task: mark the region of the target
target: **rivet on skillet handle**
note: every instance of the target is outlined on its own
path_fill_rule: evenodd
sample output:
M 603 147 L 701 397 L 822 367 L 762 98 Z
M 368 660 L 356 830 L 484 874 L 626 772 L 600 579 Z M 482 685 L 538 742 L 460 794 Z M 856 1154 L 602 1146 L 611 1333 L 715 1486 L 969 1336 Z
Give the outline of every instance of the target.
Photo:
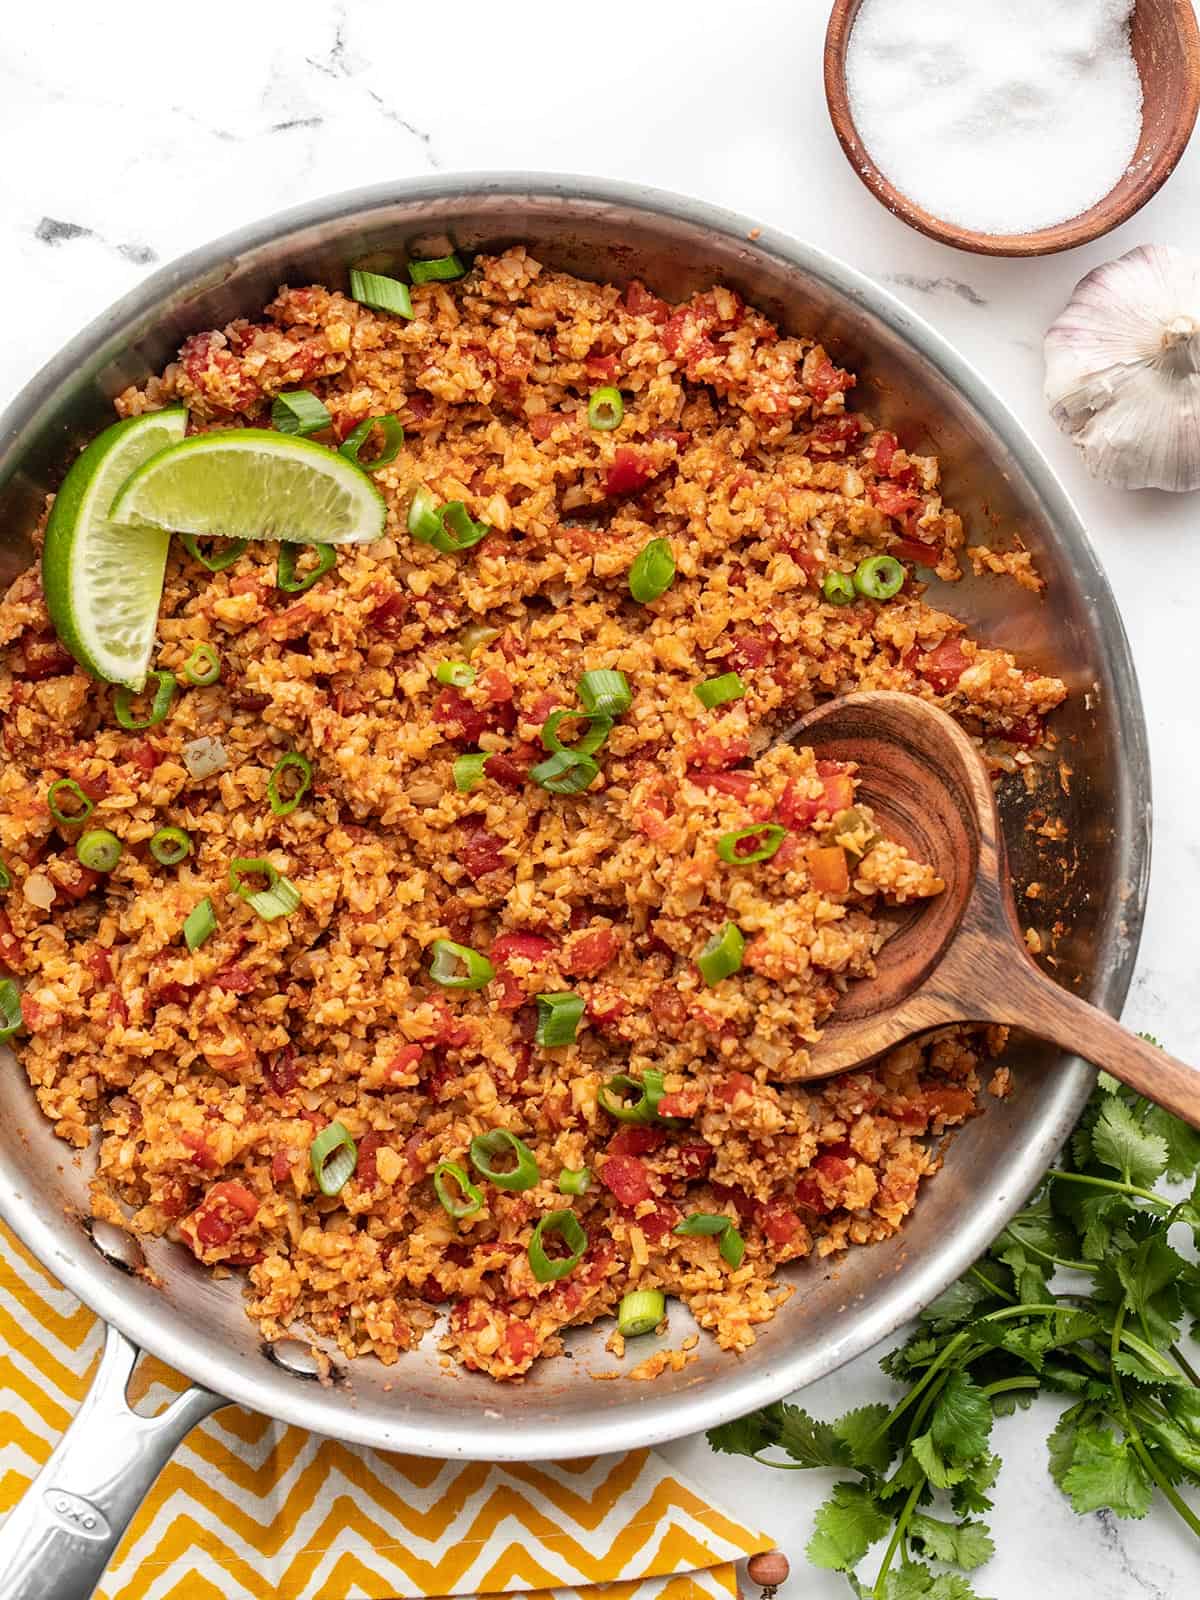
M 115 1328 L 108 1326 L 103 1354 L 93 1383 L 72 1424 L 35 1480 L 0 1528 L 0 1600 L 89 1600 L 136 1510 L 181 1439 L 202 1419 L 229 1402 L 204 1388 L 190 1387 L 157 1417 L 143 1417 L 129 1407 L 125 1390 L 140 1351 Z

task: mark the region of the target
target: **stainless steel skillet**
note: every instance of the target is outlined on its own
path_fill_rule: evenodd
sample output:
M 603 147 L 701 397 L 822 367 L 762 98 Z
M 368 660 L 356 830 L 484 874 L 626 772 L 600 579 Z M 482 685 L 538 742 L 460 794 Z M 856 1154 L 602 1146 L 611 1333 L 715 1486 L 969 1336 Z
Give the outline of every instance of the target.
M 948 498 L 966 513 L 972 543 L 1018 530 L 1051 585 L 1043 602 L 1008 582 L 966 580 L 943 597 L 982 636 L 1061 672 L 1073 693 L 1057 720 L 1070 780 L 1046 766 L 1032 795 L 1017 784 L 1007 799 L 1007 828 L 1017 879 L 1045 885 L 1036 913 L 1045 933 L 1057 924 L 1054 976 L 1114 1011 L 1129 984 L 1143 914 L 1150 846 L 1149 761 L 1138 688 L 1118 612 L 1075 510 L 1029 439 L 984 381 L 922 321 L 866 279 L 812 247 L 695 202 L 625 184 L 540 175 L 495 175 L 417 181 L 335 196 L 258 223 L 165 267 L 76 338 L 22 393 L 0 420 L 0 580 L 28 563 L 26 533 L 73 452 L 110 418 L 109 397 L 166 363 L 186 334 L 258 311 L 282 281 L 344 283 L 348 263 L 401 267 L 408 249 L 424 255 L 525 241 L 543 261 L 601 280 L 643 279 L 671 298 L 723 280 L 794 331 L 815 331 L 861 379 L 855 402 L 944 459 Z M 0 1213 L 32 1252 L 109 1325 L 108 1348 L 94 1387 L 66 1439 L 0 1535 L 0 1600 L 88 1595 L 132 1511 L 180 1437 L 206 1412 L 231 1400 L 311 1430 L 376 1447 L 435 1456 L 522 1460 L 591 1454 L 653 1444 L 743 1413 L 821 1376 L 880 1340 L 927 1302 L 980 1252 L 1037 1181 L 1087 1095 L 1091 1070 L 1020 1043 L 1016 1092 L 965 1129 L 901 1235 L 838 1264 L 789 1268 L 798 1291 L 746 1356 L 731 1359 L 703 1341 L 697 1363 L 649 1384 L 597 1383 L 592 1374 L 612 1368 L 599 1328 L 572 1335 L 570 1356 L 507 1388 L 439 1365 L 434 1335 L 397 1367 L 334 1359 L 324 1383 L 300 1342 L 266 1350 L 243 1312 L 237 1282 L 217 1283 L 180 1248 L 158 1242 L 132 1263 L 85 1222 L 87 1165 L 52 1137 L 7 1050 L 0 1053 Z M 197 1386 L 152 1421 L 129 1413 L 123 1391 L 138 1347 L 179 1369 Z M 1066 820 L 1070 842 L 1053 846 L 1023 824 L 1038 806 Z

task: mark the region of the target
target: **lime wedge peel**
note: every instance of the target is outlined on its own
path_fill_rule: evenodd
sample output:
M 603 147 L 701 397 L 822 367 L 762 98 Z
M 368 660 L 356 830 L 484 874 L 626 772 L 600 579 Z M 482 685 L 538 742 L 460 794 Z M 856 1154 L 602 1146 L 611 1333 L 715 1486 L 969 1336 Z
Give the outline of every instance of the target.
M 331 544 L 367 543 L 383 535 L 387 504 L 366 473 L 336 451 L 302 437 L 250 428 L 196 435 L 169 446 L 136 468 L 117 494 L 110 513 L 117 523 L 148 523 L 164 530 L 186 532 L 195 536 Z
M 187 416 L 183 408 L 175 407 L 116 422 L 90 443 L 72 465 L 56 497 L 47 524 L 42 560 L 43 586 L 49 614 L 61 641 L 84 669 L 100 679 L 140 689 L 144 683 L 154 645 L 170 535 L 156 527 L 117 524 L 108 515 L 115 495 L 141 464 L 184 438 Z

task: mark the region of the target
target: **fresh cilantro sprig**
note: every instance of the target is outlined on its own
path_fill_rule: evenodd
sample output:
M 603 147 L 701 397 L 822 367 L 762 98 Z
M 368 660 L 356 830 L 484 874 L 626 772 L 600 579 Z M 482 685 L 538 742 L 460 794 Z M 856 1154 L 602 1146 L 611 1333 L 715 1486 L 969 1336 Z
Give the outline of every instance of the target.
M 815 1566 L 842 1571 L 859 1600 L 979 1600 L 966 1575 L 987 1561 L 995 1549 L 983 1515 L 1001 1463 L 991 1444 L 994 1421 L 1042 1392 L 1068 1400 L 1048 1441 L 1049 1473 L 1079 1514 L 1107 1507 L 1120 1517 L 1142 1517 L 1158 1493 L 1200 1540 L 1200 1515 L 1184 1494 L 1200 1485 L 1200 1358 L 1183 1350 L 1185 1319 L 1200 1319 L 1200 1268 L 1175 1248 L 1190 1236 L 1200 1250 L 1200 1133 L 1102 1075 L 1066 1150 L 1028 1206 L 1015 1216 L 988 1252 L 928 1307 L 908 1341 L 882 1359 L 883 1370 L 906 1390 L 894 1406 L 867 1405 L 828 1423 L 780 1403 L 709 1432 L 711 1447 L 788 1470 L 823 1468 L 844 1473 L 819 1511 L 806 1554 Z M 872 1547 L 886 1540 L 875 1579 L 865 1586 L 855 1573 Z M 1162 1179 L 1192 1185 L 1187 1198 L 1173 1203 L 1153 1187 Z M 1199 1320 L 1191 1320 L 1190 1339 L 1200 1336 Z

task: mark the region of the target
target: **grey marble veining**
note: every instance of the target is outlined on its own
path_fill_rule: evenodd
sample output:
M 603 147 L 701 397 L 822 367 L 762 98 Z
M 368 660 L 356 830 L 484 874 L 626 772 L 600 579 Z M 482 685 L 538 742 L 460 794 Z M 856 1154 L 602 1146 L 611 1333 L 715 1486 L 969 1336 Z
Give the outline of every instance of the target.
M 1016 263 L 959 255 L 907 229 L 878 206 L 848 169 L 827 122 L 820 78 L 825 3 L 612 0 L 600 9 L 534 1 L 506 10 L 484 0 L 414 9 L 383 0 L 251 5 L 244 0 L 210 0 L 200 11 L 62 3 L 6 16 L 0 27 L 0 117 L 6 155 L 0 174 L 0 277 L 10 306 L 0 349 L 0 391 L 7 397 L 81 325 L 160 262 L 229 228 L 323 192 L 437 170 L 507 167 L 603 173 L 694 193 L 807 237 L 884 282 L 960 346 L 1022 418 L 1079 502 L 1117 593 L 1132 641 L 1149 717 L 1157 804 L 1156 857 L 1147 930 L 1126 1018 L 1192 1059 L 1200 1058 L 1200 985 L 1196 981 L 1195 905 L 1200 892 L 1200 839 L 1193 818 L 1200 782 L 1195 685 L 1200 679 L 1200 598 L 1190 585 L 1200 538 L 1200 496 L 1122 495 L 1092 483 L 1047 416 L 1041 396 L 1041 336 L 1080 275 L 1138 242 L 1165 241 L 1200 253 L 1200 146 L 1192 149 L 1163 193 L 1113 237 L 1065 256 Z M 1056 1408 L 1048 1403 L 1000 1422 L 997 1436 L 1006 1461 L 992 1520 L 999 1553 L 976 1585 L 997 1600 L 1183 1600 L 1200 1589 L 1196 1544 L 1160 1509 L 1140 1523 L 1074 1515 L 1046 1475 L 1044 1441 Z M 825 1475 L 776 1474 L 711 1454 L 700 1439 L 667 1450 L 737 1514 L 770 1530 L 792 1557 L 794 1600 L 842 1600 L 841 1580 L 805 1568 L 802 1552 Z M 870 1357 L 808 1391 L 804 1404 L 823 1415 L 889 1392 Z

